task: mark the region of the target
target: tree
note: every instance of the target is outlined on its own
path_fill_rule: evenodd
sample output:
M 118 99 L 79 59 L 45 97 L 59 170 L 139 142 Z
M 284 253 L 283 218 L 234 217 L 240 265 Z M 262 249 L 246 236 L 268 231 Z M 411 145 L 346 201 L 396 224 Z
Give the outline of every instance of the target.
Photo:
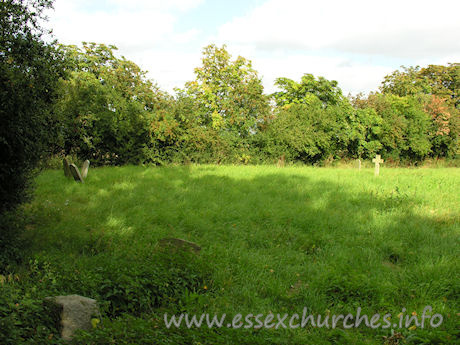
M 425 112 L 429 115 L 432 120 L 431 123 L 430 135 L 432 144 L 432 155 L 439 157 L 455 157 L 459 150 L 459 146 L 458 137 L 460 133 L 460 123 L 459 110 L 449 105 L 445 102 L 445 98 L 441 98 L 435 95 L 431 95 L 425 100 L 424 105 Z
M 317 163 L 332 158 L 343 158 L 346 153 L 346 149 L 349 143 L 349 135 L 350 129 L 347 117 L 349 113 L 345 108 L 338 106 L 330 106 L 325 109 L 322 102 L 315 96 L 310 104 L 288 104 L 276 109 L 274 118 L 267 123 L 263 131 L 258 135 L 260 144 L 264 152 L 273 160 L 283 156 L 288 161 L 300 161 L 306 163 Z
M 350 141 L 348 149 L 349 155 L 350 157 L 359 158 L 367 158 L 374 157 L 382 147 L 380 140 L 382 129 L 383 120 L 374 108 L 370 106 L 370 100 L 375 95 L 371 93 L 368 98 L 364 98 L 363 94 L 359 94 L 351 100 L 355 109 L 350 117 Z
M 45 10 L 51 7 L 53 1 L 43 0 L 1 0 L 0 5 L 0 153 L 1 158 L 0 165 L 0 270 L 14 261 L 20 261 L 20 246 L 19 233 L 22 227 L 15 212 L 16 208 L 30 196 L 31 184 L 35 170 L 40 160 L 46 157 L 49 152 L 48 147 L 55 137 L 58 123 L 52 111 L 59 79 L 63 75 L 62 60 L 53 43 L 49 44 L 44 42 L 42 37 L 45 32 L 39 24 Z
M 424 94 L 433 95 L 443 98 L 450 104 L 458 108 L 460 107 L 460 63 L 450 63 L 446 66 L 438 65 L 430 65 L 424 68 L 417 67 L 406 67 L 402 66 L 402 71 L 397 70 L 385 77 L 380 88 L 381 92 L 386 94 L 391 93 L 403 97 L 403 96 Z
M 203 126 L 210 127 L 221 133 L 229 131 L 242 138 L 248 137 L 255 129 L 257 124 L 269 111 L 268 99 L 263 93 L 263 87 L 260 79 L 252 66 L 251 62 L 240 56 L 235 60 L 231 62 L 231 55 L 227 52 L 225 44 L 221 49 L 214 45 L 209 45 L 203 49 L 202 67 L 195 69 L 196 80 L 186 83 L 184 92 L 196 102 L 198 107 L 197 116 Z
M 3 0 L 0 4 L 0 115 L 1 122 L 0 133 L 0 155 L 2 159 L 0 163 L 0 212 L 13 209 L 25 199 L 31 179 L 32 173 L 40 159 L 47 155 L 49 143 L 54 139 L 57 122 L 51 109 L 56 97 L 56 93 L 59 79 L 63 74 L 61 55 L 56 51 L 54 43 L 45 43 L 42 38 L 46 32 L 38 25 L 43 16 L 43 12 L 52 6 L 52 0 Z
M 323 104 L 323 106 L 333 105 L 337 105 L 345 100 L 336 80 L 329 81 L 323 77 L 316 78 L 311 74 L 304 74 L 301 79 L 300 84 L 288 78 L 277 78 L 274 84 L 283 90 L 272 94 L 278 106 L 281 106 L 291 104 L 311 104 L 317 97 Z
M 414 97 L 421 103 L 425 113 L 431 121 L 429 133 L 429 137 L 431 142 L 431 150 L 430 155 L 438 157 L 455 157 L 458 151 L 459 121 L 460 123 L 460 63 L 450 63 L 446 66 L 438 65 L 430 65 L 424 68 L 416 67 L 402 67 L 403 71 L 396 71 L 385 78 L 380 89 L 386 95 L 396 95 L 402 97 Z
M 377 93 L 369 95 L 365 109 L 373 109 L 378 116 L 380 125 L 377 132 L 373 131 L 375 135 L 375 140 L 381 143 L 382 152 L 385 156 L 397 161 L 401 159 L 408 159 L 414 161 L 418 161 L 427 157 L 431 152 L 430 134 L 431 122 L 430 117 L 424 109 L 424 98 L 427 96 L 406 96 L 402 97 L 392 94 L 385 94 Z
M 118 58 L 113 54 L 117 47 L 85 42 L 81 48 L 74 46 L 61 46 L 60 50 L 64 53 L 70 77 L 66 80 L 61 80 L 60 95 L 57 107 L 64 123 L 62 136 L 66 153 L 74 153 L 84 158 L 89 158 L 97 164 L 115 164 L 138 163 L 144 161 L 146 151 L 153 146 L 158 146 L 156 140 L 165 141 L 171 133 L 172 122 L 167 119 L 167 110 L 170 97 L 159 89 L 154 83 L 146 78 L 146 72 L 142 71 L 136 64 L 122 57 Z M 153 157 L 151 151 L 147 156 Z
M 410 95 L 427 94 L 431 92 L 431 88 L 427 79 L 421 76 L 419 66 L 413 67 L 409 67 L 401 66 L 402 71 L 396 70 L 392 74 L 385 76 L 380 89 L 382 93 L 389 94 L 394 94 L 402 97 Z
M 446 99 L 447 103 L 456 107 L 457 109 L 460 108 L 460 63 L 449 63 L 448 66 L 436 65 L 430 65 L 427 67 L 420 70 L 420 75 L 429 81 L 431 89 L 431 95 Z

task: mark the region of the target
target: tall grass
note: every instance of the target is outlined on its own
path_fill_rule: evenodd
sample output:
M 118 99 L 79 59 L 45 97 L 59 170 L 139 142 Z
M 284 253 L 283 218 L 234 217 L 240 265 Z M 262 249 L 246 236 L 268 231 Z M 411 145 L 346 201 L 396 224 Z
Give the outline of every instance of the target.
M 372 329 L 364 327 L 349 330 L 316 328 L 265 330 L 179 330 L 165 330 L 161 322 L 162 311 L 236 314 L 301 313 L 305 306 L 314 315 L 355 313 L 358 306 L 368 315 L 392 313 L 394 322 L 403 308 L 419 315 L 428 304 L 445 318 L 440 328 L 395 329 L 411 344 L 434 343 L 452 344 L 458 336 L 459 278 L 459 170 L 454 168 L 422 169 L 381 169 L 381 177 L 374 177 L 372 168 L 364 170 L 303 167 L 243 166 L 208 166 L 176 167 L 116 167 L 91 169 L 84 185 L 65 179 L 61 171 L 49 170 L 37 178 L 36 199 L 23 210 L 30 218 L 26 233 L 31 257 L 62 262 L 61 267 L 77 267 L 80 271 L 106 265 L 108 258 L 117 258 L 112 268 L 128 266 L 131 258 L 144 258 L 154 251 L 158 240 L 164 237 L 177 237 L 196 242 L 202 247 L 199 264 L 206 272 L 200 282 L 171 306 L 152 310 L 149 316 L 128 316 L 113 322 L 138 324 L 144 333 L 153 332 L 159 344 L 177 338 L 176 343 L 217 344 L 221 343 L 302 344 L 384 344 L 384 336 L 391 337 L 391 329 Z M 150 317 L 156 322 L 145 324 Z

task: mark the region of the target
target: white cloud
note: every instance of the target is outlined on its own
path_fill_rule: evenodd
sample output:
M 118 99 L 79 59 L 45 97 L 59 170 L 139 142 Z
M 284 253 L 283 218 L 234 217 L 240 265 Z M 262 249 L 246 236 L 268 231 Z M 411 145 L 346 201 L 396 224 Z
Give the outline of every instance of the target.
M 171 91 L 175 87 L 182 87 L 186 78 L 191 79 L 193 75 L 193 67 L 199 64 L 200 47 L 191 52 L 184 46 L 197 38 L 200 33 L 197 29 L 192 28 L 185 31 L 177 31 L 176 26 L 179 16 L 184 12 L 201 4 L 204 0 L 120 0 L 102 1 L 80 0 L 72 1 L 58 0 L 55 4 L 54 13 L 49 13 L 50 20 L 48 24 L 53 30 L 55 36 L 60 43 L 80 45 L 83 41 L 116 45 L 119 49 L 118 54 L 122 55 L 138 64 L 143 69 L 149 71 L 149 77 L 155 80 L 164 89 Z
M 146 0 L 111 0 L 110 2 L 115 4 L 120 7 L 126 9 L 153 10 L 173 10 L 186 11 L 196 7 L 204 2 L 204 0 Z M 86 0 L 89 1 L 94 1 L 92 0 Z
M 163 42 L 169 42 L 186 34 L 190 36 L 193 32 L 178 34 L 174 32 L 174 25 L 177 19 L 177 11 L 184 11 L 199 4 L 201 0 L 188 1 L 184 0 L 154 1 L 139 0 L 133 1 L 112 0 L 104 6 L 94 7 L 86 7 L 91 6 L 88 1 L 57 1 L 55 7 L 55 13 L 50 16 L 50 23 L 56 36 L 61 42 L 76 44 L 84 41 L 110 43 L 122 47 L 135 50 L 144 49 L 148 50 L 153 46 Z
M 163 90 L 170 92 L 177 87 L 182 88 L 186 81 L 193 80 L 194 78 L 194 67 L 200 66 L 201 60 L 200 62 L 201 55 L 199 49 L 195 52 L 190 52 L 178 50 L 174 51 L 172 48 L 164 51 L 152 49 L 148 51 L 145 51 L 137 57 L 131 59 L 145 70 L 149 70 L 149 76 L 155 80 Z
M 83 41 L 113 44 L 119 48 L 119 53 L 142 67 L 164 89 L 172 91 L 174 87 L 182 87 L 186 81 L 193 79 L 193 69 L 201 64 L 200 57 L 203 46 L 212 43 L 221 44 L 226 43 L 231 54 L 235 56 L 241 55 L 253 61 L 254 67 L 262 77 L 267 92 L 274 92 L 273 80 L 278 77 L 287 77 L 297 80 L 306 72 L 338 81 L 345 94 L 376 90 L 385 75 L 403 65 L 443 64 L 460 61 L 460 22 L 457 17 L 460 10 L 459 0 L 439 0 L 435 3 L 427 0 L 389 0 L 377 2 L 366 0 L 325 0 L 319 1 L 297 0 L 269 0 L 238 17 L 224 21 L 220 27 L 201 26 L 197 24 L 213 14 L 203 5 L 199 13 L 187 18 L 188 25 L 179 31 L 179 21 L 189 15 L 189 11 L 202 4 L 205 0 L 56 0 L 54 13 L 50 13 L 50 25 L 59 41 L 65 44 L 79 44 Z M 226 14 L 219 13 L 223 19 Z
M 247 14 L 222 25 L 218 31 L 215 41 L 237 47 L 243 51 L 251 52 L 251 58 L 263 76 L 266 90 L 274 91 L 273 82 L 276 77 L 284 76 L 299 80 L 303 73 L 310 73 L 339 81 L 339 86 L 347 93 L 366 92 L 377 89 L 384 76 L 396 69 L 402 64 L 419 65 L 460 61 L 460 22 L 457 17 L 460 12 L 460 1 L 439 0 L 435 3 L 427 0 L 412 1 L 388 0 L 379 2 L 364 0 L 328 0 L 316 1 L 290 0 L 269 0 Z
M 460 54 L 460 22 L 457 17 L 460 10 L 460 2 L 449 0 L 439 0 L 435 3 L 427 0 L 412 1 L 388 0 L 379 2 L 364 0 L 325 0 L 316 2 L 299 0 L 270 0 L 247 14 L 221 26 L 218 37 L 222 40 L 247 44 L 253 44 L 258 48 L 264 50 L 291 49 L 318 50 L 318 49 L 352 53 L 373 54 L 394 57 L 410 57 L 437 56 L 448 53 Z

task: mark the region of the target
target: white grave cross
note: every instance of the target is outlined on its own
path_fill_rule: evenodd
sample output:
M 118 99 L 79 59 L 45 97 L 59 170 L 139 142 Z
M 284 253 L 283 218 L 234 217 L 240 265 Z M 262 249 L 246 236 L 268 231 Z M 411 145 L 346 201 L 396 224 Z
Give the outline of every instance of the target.
M 375 176 L 379 176 L 379 173 L 380 163 L 383 163 L 384 161 L 385 160 L 381 159 L 381 155 L 379 155 L 377 154 L 375 158 L 371 160 L 375 163 L 375 167 L 374 174 Z

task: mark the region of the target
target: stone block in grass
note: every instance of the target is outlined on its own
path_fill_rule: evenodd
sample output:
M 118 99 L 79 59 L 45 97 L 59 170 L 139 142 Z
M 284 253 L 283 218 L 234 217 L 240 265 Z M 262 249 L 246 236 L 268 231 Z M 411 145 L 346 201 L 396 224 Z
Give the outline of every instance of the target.
M 91 330 L 93 326 L 91 321 L 93 317 L 100 317 L 97 302 L 96 300 L 77 295 L 69 295 L 65 296 L 45 297 L 45 303 L 52 307 L 53 310 L 59 314 L 61 333 L 61 338 L 67 341 L 72 339 L 76 331 L 80 329 L 83 330 Z

